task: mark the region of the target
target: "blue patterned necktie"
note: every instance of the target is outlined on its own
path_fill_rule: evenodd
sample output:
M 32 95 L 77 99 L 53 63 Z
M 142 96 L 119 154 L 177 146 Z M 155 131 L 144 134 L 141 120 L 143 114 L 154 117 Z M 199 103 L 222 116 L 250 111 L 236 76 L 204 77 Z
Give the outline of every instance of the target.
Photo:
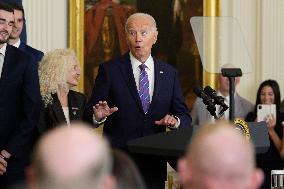
M 139 66 L 141 71 L 140 70 L 139 81 L 139 95 L 142 105 L 145 114 L 146 114 L 149 108 L 150 103 L 149 86 L 149 82 L 147 73 L 145 69 L 147 66 L 143 64 L 142 64 Z

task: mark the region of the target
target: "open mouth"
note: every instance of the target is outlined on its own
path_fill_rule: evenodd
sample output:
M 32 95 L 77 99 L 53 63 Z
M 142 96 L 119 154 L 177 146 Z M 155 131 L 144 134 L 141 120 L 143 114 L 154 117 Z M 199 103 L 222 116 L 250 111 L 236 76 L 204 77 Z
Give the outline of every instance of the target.
M 135 46 L 135 49 L 141 49 L 143 47 L 139 46 Z

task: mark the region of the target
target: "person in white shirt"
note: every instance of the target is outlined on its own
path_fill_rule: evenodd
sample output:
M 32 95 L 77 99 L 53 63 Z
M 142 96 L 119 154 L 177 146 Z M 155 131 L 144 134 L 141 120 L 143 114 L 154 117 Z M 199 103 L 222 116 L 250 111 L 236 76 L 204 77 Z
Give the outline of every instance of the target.
M 190 113 L 190 114 L 192 118 L 192 123 L 195 125 L 204 124 L 202 123 L 214 121 L 214 117 L 208 112 L 201 98 L 197 98 Z M 254 108 L 253 104 L 244 98 L 240 96 L 236 91 L 234 96 L 235 104 L 235 118 L 239 118 L 244 119 L 248 113 L 249 112 L 253 110 Z M 224 101 L 229 107 L 229 79 L 226 77 L 224 77 L 220 74 L 218 77 L 219 87 L 217 91 L 217 95 L 224 97 Z M 238 78 L 235 78 L 235 91 L 240 82 L 240 77 L 236 77 Z M 227 109 L 224 114 L 224 119 L 229 120 L 229 109 Z M 220 108 L 217 104 L 216 109 L 216 114 L 217 116 L 220 110 Z

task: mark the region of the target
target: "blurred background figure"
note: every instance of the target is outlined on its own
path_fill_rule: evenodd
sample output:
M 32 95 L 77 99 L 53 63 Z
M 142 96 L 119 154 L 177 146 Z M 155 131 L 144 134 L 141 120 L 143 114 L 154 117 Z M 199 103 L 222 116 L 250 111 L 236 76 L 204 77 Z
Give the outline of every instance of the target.
M 146 189 L 145 186 L 144 182 L 138 170 L 138 169 L 132 160 L 127 154 L 120 150 L 116 149 L 115 148 L 112 152 L 113 160 L 113 164 L 112 173 L 114 177 L 116 180 L 117 185 L 116 189 Z
M 67 49 L 57 49 L 50 52 L 45 55 L 39 66 L 39 74 L 40 88 L 43 104 L 39 123 L 38 127 L 40 133 L 42 133 L 49 129 L 54 127 L 61 123 L 66 123 L 68 126 L 74 120 L 80 120 L 82 116 L 86 102 L 85 96 L 81 93 L 75 91 L 78 84 L 81 73 L 80 65 L 76 56 L 73 50 Z
M 23 26 L 23 30 L 20 35 L 20 38 L 23 43 L 26 44 L 27 40 L 26 28 L 25 19 L 24 17 L 23 23 L 24 21 Z M 16 4 L 20 6 L 22 6 L 22 0 L 1 0 L 1 1 L 11 4 Z
M 213 121 L 214 117 L 206 110 L 206 107 L 203 102 L 201 98 L 197 98 L 195 102 L 192 110 L 190 114 L 192 118 L 192 123 L 197 125 L 202 124 L 206 122 Z M 240 77 L 235 78 L 235 93 L 234 97 L 235 101 L 235 117 L 245 119 L 246 115 L 251 111 L 253 110 L 253 104 L 239 95 L 236 90 L 240 82 Z M 220 74 L 218 78 L 219 86 L 217 93 L 218 96 L 222 96 L 224 98 L 224 102 L 228 105 L 229 105 L 229 79 L 226 77 L 224 77 Z M 224 114 L 224 118 L 229 121 L 229 109 L 227 109 Z M 217 106 L 216 111 L 216 115 L 218 115 L 219 110 L 219 106 Z
M 276 104 L 276 117 L 272 116 L 268 116 L 265 120 L 267 124 L 269 137 L 270 141 L 270 145 L 269 150 L 265 154 L 261 154 L 257 155 L 257 165 L 262 168 L 265 174 L 265 178 L 264 185 L 261 187 L 264 189 L 270 188 L 270 180 L 271 170 L 276 169 L 283 169 L 283 160 L 281 160 L 280 155 L 278 151 L 281 147 L 281 143 L 280 139 L 283 135 L 281 123 L 284 119 L 284 115 L 280 111 L 280 101 L 281 97 L 278 83 L 274 80 L 270 80 L 263 81 L 260 85 L 257 92 L 256 102 L 255 104 L 254 111 L 250 112 L 246 117 L 245 121 L 257 121 L 257 106 L 260 104 Z
M 260 170 L 255 168 L 254 149 L 251 143 L 246 140 L 245 136 L 244 136 L 230 124 L 226 122 L 216 122 L 216 123 L 205 125 L 199 129 L 193 138 L 187 150 L 186 156 L 179 161 L 178 167 L 182 185 L 184 189 L 219 189 L 223 188 L 238 189 L 257 189 L 263 181 L 263 174 Z
M 36 49 L 35 49 L 28 45 L 20 39 L 22 31 L 23 31 L 24 23 L 24 11 L 23 6 L 15 3 L 11 5 L 14 10 L 14 16 L 15 20 L 12 32 L 9 37 L 8 43 L 32 55 L 35 59 L 37 63 L 41 60 L 44 54 L 40 51 Z
M 42 137 L 36 147 L 34 152 L 31 166 L 27 172 L 27 183 L 29 189 L 88 189 L 92 188 L 101 189 L 115 189 L 115 182 L 111 174 L 112 160 L 109 146 L 105 140 L 100 136 L 96 134 L 93 130 L 82 123 L 75 123 L 69 128 L 65 126 L 56 128 Z

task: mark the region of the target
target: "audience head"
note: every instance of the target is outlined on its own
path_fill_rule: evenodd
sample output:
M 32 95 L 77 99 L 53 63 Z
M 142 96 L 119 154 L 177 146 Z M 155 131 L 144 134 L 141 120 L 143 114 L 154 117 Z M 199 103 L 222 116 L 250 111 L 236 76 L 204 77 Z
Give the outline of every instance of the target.
M 9 37 L 9 44 L 10 42 L 14 43 L 17 42 L 20 38 L 21 33 L 22 33 L 24 22 L 24 11 L 23 6 L 16 4 L 11 4 L 12 7 L 14 11 L 14 22 L 15 22 L 10 36 Z
M 280 91 L 278 83 L 274 80 L 268 79 L 270 80 L 266 80 L 261 83 L 257 92 L 256 106 L 259 104 L 276 104 L 277 113 L 280 109 L 280 104 L 281 98 Z
M 52 102 L 52 94 L 56 94 L 55 93 L 59 94 L 62 90 L 66 92 L 70 89 L 75 89 L 78 84 L 81 71 L 80 65 L 78 60 L 73 50 L 69 49 L 56 49 L 46 54 L 41 61 L 39 67 L 39 76 L 40 88 L 41 94 L 45 104 L 46 105 Z
M 112 173 L 113 175 L 116 180 L 117 185 L 116 189 L 145 189 L 145 186 L 140 174 L 136 166 L 132 160 L 123 152 L 116 149 L 112 151 L 113 159 L 113 166 Z
M 246 140 L 244 135 L 230 124 L 226 122 L 218 122 L 206 125 L 200 128 L 194 136 L 189 147 L 185 158 L 180 161 L 179 167 L 182 185 L 186 188 L 197 189 L 201 188 L 204 189 L 218 189 L 222 188 L 241 189 L 255 189 L 259 187 L 263 179 L 263 175 L 261 171 L 255 168 L 254 149 L 251 144 Z
M 63 125 L 53 130 L 42 137 L 36 147 L 34 152 L 31 166 L 28 172 L 28 184 L 29 188 L 34 189 L 46 188 L 53 189 L 85 189 L 94 188 L 98 189 L 113 188 L 115 187 L 114 180 L 111 176 L 112 161 L 110 149 L 107 143 L 102 137 L 97 135 L 94 130 L 81 123 L 75 123 L 68 127 L 67 125 Z
M 222 94 L 224 96 L 228 96 L 230 91 L 229 88 L 230 84 L 229 86 L 229 79 L 226 77 L 222 76 L 222 74 L 219 74 L 218 80 L 219 82 L 219 90 Z M 240 77 L 236 77 L 235 80 L 234 84 L 235 86 L 235 90 L 240 81 Z M 230 64 L 226 64 L 221 67 L 223 68 L 234 68 L 236 67 Z
M 143 13 L 136 13 L 134 14 L 133 14 L 127 19 L 125 27 L 126 35 L 126 39 L 130 50 L 133 56 L 141 62 L 143 63 L 147 60 L 151 53 L 152 46 L 156 43 L 158 33 L 155 20 L 154 19 L 151 15 Z
M 0 47 L 5 43 L 7 43 L 9 38 L 10 33 L 11 34 L 14 23 L 14 18 L 13 9 L 9 4 L 2 2 L 0 2 L 0 37 Z

